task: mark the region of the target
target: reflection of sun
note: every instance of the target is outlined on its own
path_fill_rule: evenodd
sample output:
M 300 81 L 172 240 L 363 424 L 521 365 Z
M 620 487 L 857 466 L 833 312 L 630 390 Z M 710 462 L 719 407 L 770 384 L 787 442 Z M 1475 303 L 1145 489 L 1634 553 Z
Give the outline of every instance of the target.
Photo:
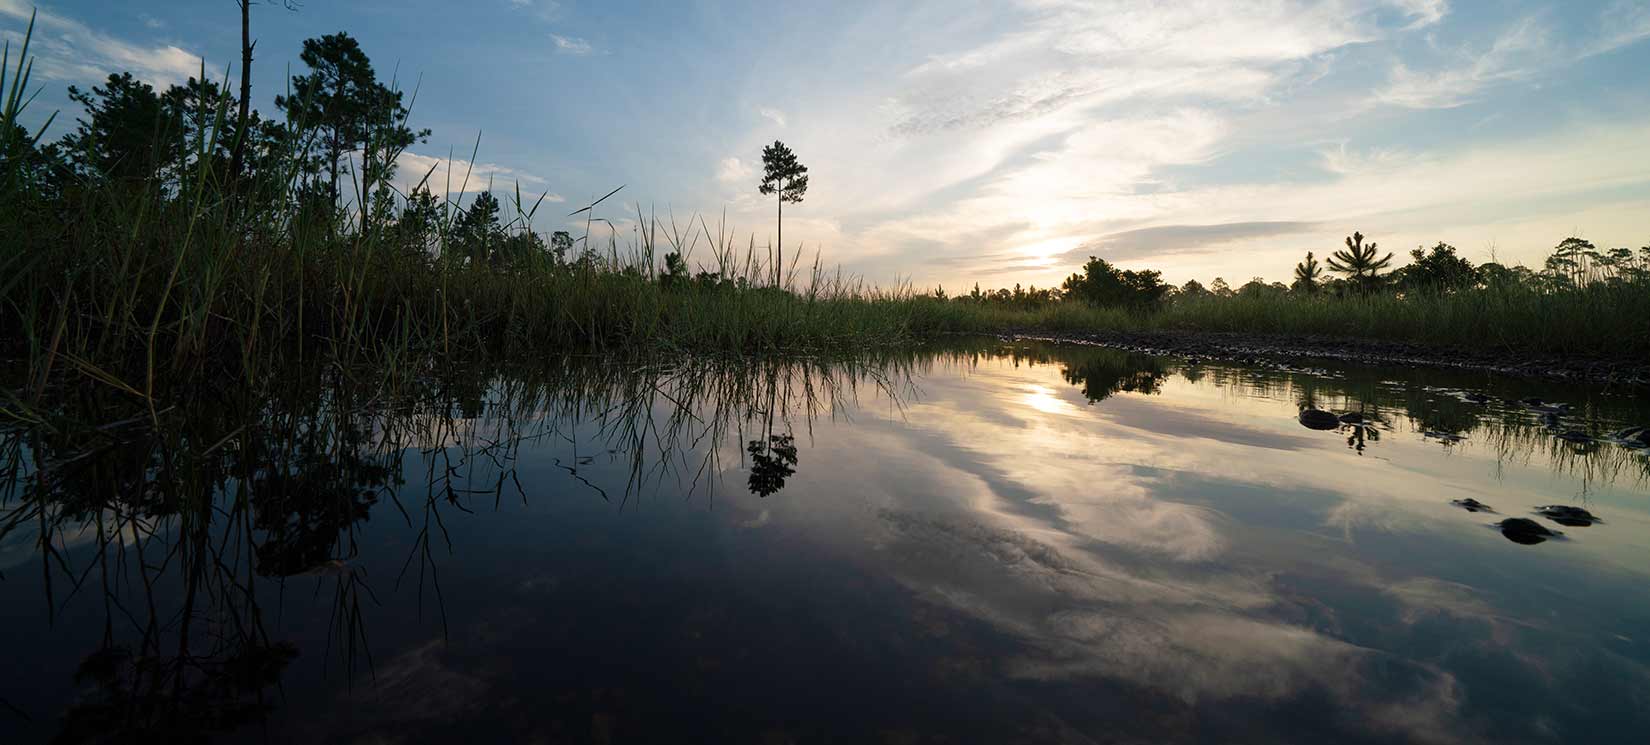
M 1069 415 L 1075 412 L 1075 408 L 1070 403 L 1057 397 L 1053 388 L 1041 385 L 1030 385 L 1024 397 L 1023 402 L 1032 408 L 1045 413 Z

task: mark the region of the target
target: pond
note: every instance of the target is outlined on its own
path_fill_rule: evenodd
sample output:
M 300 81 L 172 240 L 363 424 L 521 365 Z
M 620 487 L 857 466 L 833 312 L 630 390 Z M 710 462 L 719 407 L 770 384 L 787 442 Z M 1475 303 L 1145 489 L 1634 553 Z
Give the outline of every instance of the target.
M 1094 347 L 979 338 L 861 360 L 581 359 L 353 386 L 325 372 L 251 403 L 226 390 L 201 392 L 187 410 L 105 412 L 94 429 L 20 425 L 4 432 L 0 486 L 1 741 L 528 742 L 1642 742 L 1650 722 L 1650 462 L 1627 428 L 1650 421 L 1645 394 L 1427 369 L 1284 367 L 1141 355 Z M 1303 408 L 1352 415 L 1319 429 L 1303 426 Z

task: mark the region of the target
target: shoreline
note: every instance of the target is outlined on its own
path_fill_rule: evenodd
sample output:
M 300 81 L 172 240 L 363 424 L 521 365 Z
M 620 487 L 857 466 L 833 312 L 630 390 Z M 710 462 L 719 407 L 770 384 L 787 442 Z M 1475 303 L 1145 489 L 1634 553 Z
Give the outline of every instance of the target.
M 1177 331 L 1105 331 L 1053 333 L 1011 330 L 997 335 L 1006 338 L 1095 345 L 1161 356 L 1180 356 L 1253 362 L 1269 360 L 1321 359 L 1368 365 L 1450 368 L 1529 378 L 1639 387 L 1650 386 L 1650 362 L 1632 359 L 1502 352 L 1376 340 L 1241 332 Z

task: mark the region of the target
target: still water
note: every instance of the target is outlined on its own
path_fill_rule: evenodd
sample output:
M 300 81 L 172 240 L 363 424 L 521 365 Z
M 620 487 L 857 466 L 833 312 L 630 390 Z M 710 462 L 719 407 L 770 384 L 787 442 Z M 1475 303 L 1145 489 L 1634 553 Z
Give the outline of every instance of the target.
M 979 340 L 861 361 L 578 360 L 375 387 L 370 395 L 332 380 L 250 405 L 204 395 L 192 408 L 134 417 L 76 436 L 15 428 L 5 433 L 0 492 L 0 741 L 960 743 L 1213 742 L 1644 742 L 1650 728 L 1650 464 L 1642 450 L 1562 432 L 1603 435 L 1650 420 L 1645 392 L 1566 386 L 1434 370 L 1257 367 L 1018 341 Z M 1362 423 L 1310 430 L 1298 418 L 1303 407 L 1361 415 Z M 1522 517 L 1561 534 L 1516 543 L 1495 524 Z M 1580 507 L 1595 519 L 1556 521 L 1535 512 L 1548 504 Z

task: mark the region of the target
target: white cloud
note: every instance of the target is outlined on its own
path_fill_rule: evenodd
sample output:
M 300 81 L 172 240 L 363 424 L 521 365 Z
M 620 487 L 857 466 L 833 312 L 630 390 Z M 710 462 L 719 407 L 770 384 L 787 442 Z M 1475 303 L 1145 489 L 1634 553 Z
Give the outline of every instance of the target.
M 558 53 L 579 56 L 589 55 L 595 50 L 589 41 L 581 38 L 570 37 L 552 33 L 550 37 Z
M 768 107 L 759 107 L 758 112 L 759 116 L 769 120 L 781 127 L 785 127 L 787 120 L 784 112 L 774 108 Z
M 165 22 L 153 16 L 146 13 L 142 13 L 138 16 L 145 26 L 150 29 L 161 29 L 167 26 Z
M 1486 240 L 1502 240 L 1503 259 L 1530 260 L 1572 229 L 1606 231 L 1614 241 L 1647 180 L 1622 164 L 1644 162 L 1644 116 L 1581 131 L 1580 120 L 1554 121 L 1542 133 L 1497 138 L 1496 126 L 1477 131 L 1478 146 L 1440 146 L 1402 134 L 1407 110 L 1478 100 L 1513 82 L 1541 80 L 1557 60 L 1575 60 L 1580 48 L 1544 23 L 1559 11 L 1527 18 L 1497 12 L 1443 28 L 1453 8 L 1443 0 L 1265 0 L 1168 4 L 1024 0 L 1016 13 L 985 11 L 954 17 L 954 23 L 977 34 L 938 33 L 909 40 L 917 59 L 903 70 L 847 94 L 822 91 L 831 105 L 803 102 L 787 112 L 787 139 L 813 171 L 815 191 L 787 217 L 785 236 L 824 241 L 791 217 L 830 218 L 838 229 L 825 254 L 880 283 L 915 272 L 918 286 L 1057 281 L 1072 268 L 1070 252 L 1108 238 L 1155 239 L 1161 251 L 1135 245 L 1131 265 L 1164 269 L 1174 279 L 1260 274 L 1279 279 L 1306 249 L 1331 247 L 1354 228 L 1377 233 L 1393 248 L 1445 239 L 1466 250 Z M 762 220 L 768 205 L 744 196 L 734 199 L 730 216 L 748 224 Z M 1637 38 L 1640 3 L 1612 8 L 1622 38 Z M 1368 68 L 1401 51 L 1408 66 L 1392 79 L 1370 79 Z M 1492 33 L 1461 48 L 1460 30 L 1487 27 Z M 711 167 L 735 183 L 729 163 Z M 1219 242 L 1206 239 L 1212 225 L 1222 230 Z
M 37 55 L 36 74 L 47 80 L 92 83 L 100 81 L 111 73 L 129 71 L 145 82 L 158 86 L 180 83 L 201 73 L 202 57 L 173 45 L 146 45 L 129 42 L 94 29 L 76 20 L 47 11 L 40 11 L 37 16 L 31 54 Z M 34 7 L 19 0 L 0 0 L 0 18 L 11 22 L 0 34 L 11 40 L 15 49 Z M 208 74 L 223 74 L 207 63 Z
M 754 175 L 754 170 L 752 166 L 743 162 L 738 157 L 728 157 L 719 162 L 716 175 L 717 180 L 724 183 L 738 183 L 750 180 Z
M 513 195 L 517 183 L 522 186 L 522 200 L 529 204 L 537 200 L 544 191 L 545 179 L 534 174 L 497 164 L 431 156 L 404 151 L 397 162 L 398 168 L 396 178 L 398 188 L 404 193 L 409 192 L 421 182 L 434 194 L 447 193 L 455 198 L 461 194 L 492 190 L 499 193 L 508 191 Z M 544 198 L 546 202 L 563 202 L 565 197 L 552 193 Z

